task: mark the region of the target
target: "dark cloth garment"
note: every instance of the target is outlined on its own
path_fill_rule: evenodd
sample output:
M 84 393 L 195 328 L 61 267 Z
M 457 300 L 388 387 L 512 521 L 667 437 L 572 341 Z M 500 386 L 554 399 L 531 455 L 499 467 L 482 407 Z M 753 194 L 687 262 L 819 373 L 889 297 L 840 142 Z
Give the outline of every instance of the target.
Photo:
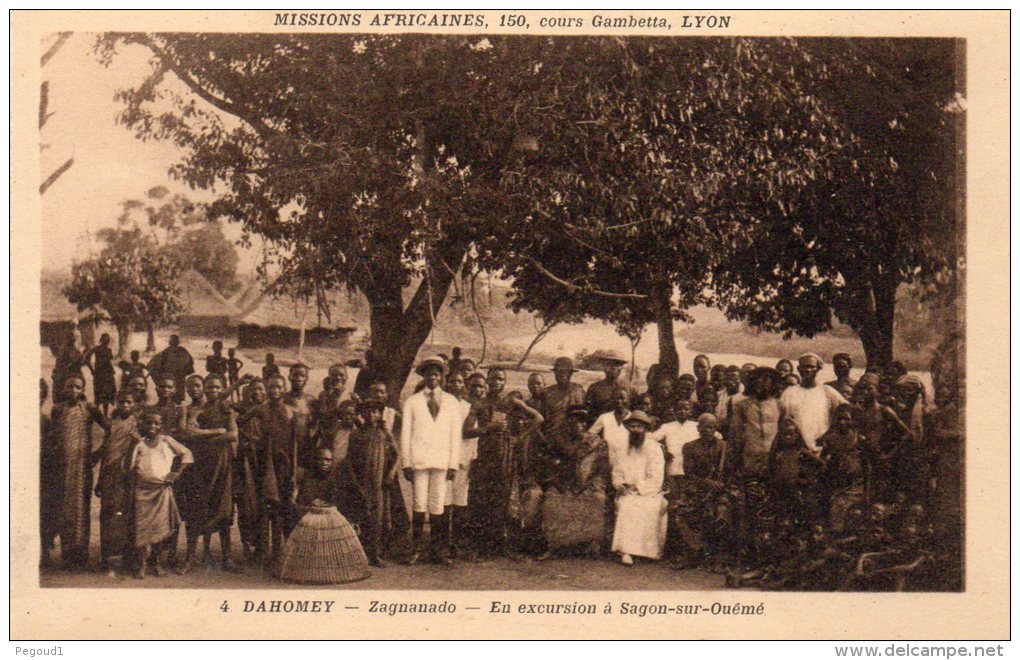
M 52 430 L 51 417 L 41 412 L 40 439 L 40 475 L 39 488 L 41 545 L 44 551 L 55 548 L 55 540 L 59 533 L 61 520 L 61 500 L 60 447 Z
M 584 404 L 585 396 L 584 389 L 579 383 L 569 383 L 565 388 L 558 385 L 553 385 L 546 388 L 543 394 L 543 406 L 541 411 L 545 419 L 545 429 L 550 432 L 564 420 L 567 410 L 572 406 Z
M 728 550 L 727 544 L 734 532 L 734 521 L 730 518 L 717 516 L 720 503 L 734 496 L 725 483 L 729 474 L 728 445 L 723 441 L 705 442 L 700 439 L 685 443 L 681 449 L 684 475 L 672 477 L 667 481 L 668 522 L 667 531 L 667 545 L 669 554 L 673 556 L 684 555 L 689 559 L 695 559 L 705 550 L 717 552 Z
M 776 449 L 770 458 L 769 469 L 771 496 L 777 515 L 807 524 L 821 519 L 824 513 L 823 496 L 820 490 L 821 468 L 815 455 L 805 447 Z
M 233 473 L 232 480 L 234 500 L 237 512 L 237 521 L 241 542 L 253 546 L 258 542 L 262 511 L 258 489 L 259 460 L 254 446 L 260 433 L 258 418 L 245 413 L 238 417 L 238 430 L 239 438 L 237 451 L 233 461 Z
M 84 564 L 87 560 L 90 529 L 90 510 L 93 480 L 92 465 L 92 426 L 99 416 L 96 409 L 88 402 L 58 403 L 53 409 L 52 428 L 55 444 L 59 453 L 61 485 L 60 524 L 61 554 L 70 563 Z
M 336 506 L 340 500 L 340 483 L 328 472 L 323 473 L 316 470 L 310 470 L 303 475 L 298 484 L 296 502 L 299 507 L 309 507 L 316 506 L 316 500 L 320 501 L 322 506 Z
M 260 405 L 252 413 L 258 421 L 259 434 L 255 439 L 255 449 L 259 467 L 257 475 L 262 502 L 281 504 L 288 503 L 295 484 L 295 470 L 297 463 L 297 435 L 293 409 L 280 401 Z
M 213 354 L 206 357 L 206 372 L 209 374 L 217 374 L 223 376 L 227 375 L 228 367 L 228 362 L 227 358 L 221 355 L 217 355 Z
M 183 402 L 185 397 L 185 382 L 188 376 L 194 372 L 194 361 L 190 353 L 182 346 L 169 347 L 158 353 L 151 359 L 148 365 L 148 371 L 156 378 L 166 375 L 173 376 L 176 388 L 174 400 L 179 403 Z
M 114 355 L 110 348 L 100 345 L 92 350 L 94 362 L 93 376 L 94 402 L 96 405 L 113 403 L 116 395 L 116 380 L 113 362 Z
M 585 404 L 590 414 L 591 421 L 595 421 L 600 415 L 613 410 L 612 397 L 616 390 L 622 387 L 628 391 L 628 404 L 632 401 L 635 395 L 634 389 L 629 384 L 619 379 L 611 383 L 604 379 L 591 384 L 585 394 Z
M 101 461 L 97 489 L 100 500 L 100 529 L 102 557 L 125 556 L 133 549 L 133 518 L 134 486 L 130 464 L 133 450 L 140 437 L 136 434 L 137 424 L 134 415 L 113 420 L 101 451 Z
M 188 536 L 194 538 L 203 533 L 217 531 L 225 526 L 229 526 L 233 518 L 233 454 L 232 439 L 227 435 L 208 437 L 192 437 L 186 432 L 181 442 L 191 450 L 194 458 L 194 465 L 184 472 L 180 481 L 180 488 L 185 494 L 182 504 L 182 517 L 187 527 Z M 188 424 L 203 430 L 225 428 L 229 431 L 236 429 L 235 412 L 226 405 L 221 403 L 205 405 L 188 413 Z
M 366 426 L 353 431 L 350 436 L 343 480 L 347 482 L 343 506 L 345 515 L 360 528 L 359 537 L 369 557 L 380 557 L 395 543 L 406 537 L 409 529 L 409 522 L 395 474 L 391 475 L 399 460 L 399 450 L 393 437 L 383 428 Z
M 468 504 L 473 539 L 477 550 L 481 552 L 502 550 L 508 539 L 511 498 L 518 472 L 519 461 L 515 460 L 513 438 L 507 430 L 484 433 L 478 437 L 477 457 L 471 465 L 471 486 Z M 487 402 L 475 402 L 473 412 L 482 427 L 499 420 L 505 421 L 505 414 L 497 410 L 497 406 Z

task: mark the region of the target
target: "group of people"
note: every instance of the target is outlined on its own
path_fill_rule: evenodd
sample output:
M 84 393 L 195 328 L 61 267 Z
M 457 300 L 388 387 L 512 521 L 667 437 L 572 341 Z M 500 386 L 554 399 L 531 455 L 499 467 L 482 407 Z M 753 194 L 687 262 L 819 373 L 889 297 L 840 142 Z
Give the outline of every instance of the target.
M 51 415 L 44 416 L 40 466 L 43 563 L 49 563 L 57 536 L 65 565 L 84 568 L 88 560 L 93 467 L 98 464 L 101 554 L 108 571 L 127 565 L 139 576 L 194 570 L 200 540 L 208 562 L 211 536 L 218 535 L 223 570 L 239 571 L 231 555 L 231 529 L 236 522 L 245 560 L 287 574 L 286 567 L 304 561 L 320 566 L 357 556 L 380 568 L 388 561 L 450 563 L 495 557 L 617 556 L 622 563 L 666 559 L 676 568 L 702 567 L 726 573 L 728 584 L 778 588 L 835 588 L 880 575 L 897 586 L 933 561 L 927 545 L 929 500 L 935 484 L 924 426 L 928 409 L 922 382 L 897 364 L 852 380 L 850 355 L 834 355 L 835 381 L 816 382 L 823 360 L 813 353 L 769 367 L 712 365 L 704 354 L 694 360 L 691 373 L 677 376 L 653 365 L 643 393 L 621 377 L 626 360 L 614 352 L 599 352 L 606 376 L 586 389 L 572 381 L 577 370 L 567 356 L 554 361 L 551 385 L 542 371 L 529 374 L 527 393 L 507 390 L 507 370 L 495 365 L 483 371 L 459 352 L 425 359 L 415 369 L 420 381 L 398 411 L 385 381 L 346 397 L 347 371 L 342 363 L 330 367 L 317 397 L 306 392 L 310 371 L 304 364 L 290 364 L 286 379 L 269 355 L 260 377 L 239 374 L 244 364 L 215 341 L 204 375 L 195 374 L 193 360 L 173 336 L 168 349 L 143 366 L 136 355 L 121 364 L 122 379 L 109 404 L 95 368 L 95 402 L 86 401 L 82 375 L 57 364 Z M 310 559 L 325 526 L 346 545 L 340 555 Z M 113 362 L 106 335 L 91 353 L 97 363 Z M 102 427 L 104 441 L 93 450 L 92 426 Z M 184 558 L 178 558 L 180 529 L 186 538 Z M 147 400 L 148 380 L 155 384 L 156 401 Z

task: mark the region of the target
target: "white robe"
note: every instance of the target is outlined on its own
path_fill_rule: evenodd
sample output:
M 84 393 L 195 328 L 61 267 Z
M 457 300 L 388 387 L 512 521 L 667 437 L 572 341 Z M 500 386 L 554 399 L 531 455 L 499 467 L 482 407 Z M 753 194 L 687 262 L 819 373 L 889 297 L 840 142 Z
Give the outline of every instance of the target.
M 665 542 L 667 529 L 666 501 L 662 492 L 664 473 L 664 458 L 661 445 L 647 438 L 640 449 L 636 450 L 629 447 L 612 470 L 612 481 L 615 489 L 625 485 L 632 486 L 637 490 L 618 497 L 616 501 L 617 514 L 611 551 L 653 559 L 660 559 Z
M 622 422 L 617 421 L 615 412 L 610 411 L 599 416 L 588 432 L 594 435 L 601 435 L 608 445 L 609 462 L 611 467 L 617 464 L 621 455 L 626 452 L 629 440 L 629 433 Z
M 812 387 L 793 386 L 786 388 L 780 397 L 779 404 L 782 415 L 793 419 L 807 446 L 816 453 L 820 451 L 817 441 L 828 429 L 831 424 L 831 414 L 840 404 L 847 403 L 846 399 L 834 389 L 826 385 L 818 384 Z

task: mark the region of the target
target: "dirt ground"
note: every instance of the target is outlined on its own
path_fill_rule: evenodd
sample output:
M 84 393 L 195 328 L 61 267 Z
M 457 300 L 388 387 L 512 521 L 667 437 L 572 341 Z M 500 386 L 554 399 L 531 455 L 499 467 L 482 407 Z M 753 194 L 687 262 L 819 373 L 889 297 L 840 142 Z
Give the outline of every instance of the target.
M 44 571 L 39 578 L 41 587 L 70 588 L 258 589 L 443 590 L 556 590 L 575 591 L 594 590 L 617 591 L 646 590 L 715 590 L 723 588 L 723 577 L 704 571 L 675 571 L 661 563 L 640 564 L 628 568 L 611 561 L 576 558 L 551 560 L 541 562 L 529 559 L 519 561 L 497 560 L 475 563 L 459 562 L 451 566 L 423 565 L 414 567 L 392 564 L 383 569 L 372 569 L 369 579 L 354 584 L 315 586 L 289 584 L 280 581 L 260 568 L 246 566 L 244 574 L 225 573 L 216 566 L 203 567 L 186 576 L 149 577 L 140 581 L 125 573 L 112 578 L 97 569 L 91 572 L 71 573 L 56 569 Z

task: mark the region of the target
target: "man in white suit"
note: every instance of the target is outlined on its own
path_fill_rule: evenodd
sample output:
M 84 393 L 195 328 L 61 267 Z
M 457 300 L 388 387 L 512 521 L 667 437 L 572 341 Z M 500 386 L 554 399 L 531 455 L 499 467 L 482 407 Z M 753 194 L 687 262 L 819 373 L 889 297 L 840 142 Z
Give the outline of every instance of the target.
M 461 404 L 453 395 L 445 392 L 440 388 L 446 365 L 442 357 L 425 358 L 416 371 L 424 380 L 424 388 L 407 399 L 403 407 L 400 449 L 404 475 L 413 485 L 412 531 L 414 548 L 410 563 L 417 564 L 424 546 L 424 525 L 427 511 L 430 521 L 431 537 L 430 548 L 433 559 L 444 564 L 451 563 L 447 547 L 449 523 L 444 512 L 446 483 L 453 479 L 459 465 L 462 434 Z

